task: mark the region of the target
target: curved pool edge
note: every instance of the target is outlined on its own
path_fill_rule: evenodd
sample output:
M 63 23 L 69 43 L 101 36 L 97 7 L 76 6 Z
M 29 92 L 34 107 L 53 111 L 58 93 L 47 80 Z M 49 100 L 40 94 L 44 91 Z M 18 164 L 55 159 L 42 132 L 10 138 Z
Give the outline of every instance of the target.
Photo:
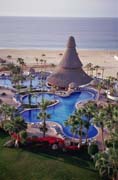
M 21 114 L 27 111 L 32 110 L 40 110 L 40 108 L 36 107 L 38 108 L 28 108 L 20 112 L 20 114 Z M 61 102 L 58 100 L 56 100 L 56 102 L 52 104 L 47 106 L 47 108 L 55 106 Z M 35 121 L 35 123 L 36 123 L 36 122 Z
M 98 91 L 96 89 L 89 87 L 85 87 L 81 88 L 81 91 L 86 91 L 90 93 L 93 97 L 93 100 L 88 100 L 80 101 L 76 102 L 75 107 L 77 110 L 78 108 L 78 107 L 80 104 L 83 105 L 88 102 L 90 101 L 94 101 L 98 99 L 99 95 Z
M 63 137 L 63 139 L 67 138 L 71 139 L 73 142 L 73 140 L 77 142 L 79 141 L 79 137 L 77 138 L 67 135 L 64 131 L 64 126 L 61 124 L 55 121 L 48 121 L 45 123 L 51 123 L 49 122 L 54 123 L 54 126 L 56 125 L 59 129 L 60 127 L 60 131 L 61 130 L 59 134 L 58 132 L 54 135 L 58 136 L 56 135 L 60 135 L 62 139 Z M 87 139 L 90 140 L 95 140 L 99 134 L 99 128 L 95 127 L 97 126 L 92 126 L 97 130 L 97 134 L 96 135 L 89 138 Z M 84 142 L 86 138 L 82 138 L 82 139 Z M 53 127 L 55 129 L 56 131 L 56 127 Z M 39 121 L 39 123 L 40 123 L 40 122 Z
M 79 136 L 78 138 L 67 135 L 64 131 L 64 126 L 58 123 L 62 128 L 63 131 L 62 132 L 64 133 L 65 137 L 66 137 L 73 140 L 78 141 L 79 141 Z M 99 128 L 95 127 L 97 126 L 92 125 L 93 127 L 97 132 L 94 136 L 89 137 L 88 140 L 91 140 L 96 138 L 99 134 Z M 86 138 L 87 137 L 82 137 L 82 140 L 85 140 Z
M 54 93 L 48 91 L 46 92 L 38 92 L 38 94 L 49 94 L 54 95 Z M 21 98 L 22 103 L 23 101 L 23 99 L 28 96 L 30 95 L 28 94 L 23 95 Z M 32 95 L 33 95 L 33 93 L 29 93 Z M 27 102 L 27 104 L 28 104 L 28 103 Z
M 77 141 L 79 139 L 75 137 L 76 138 L 74 138 L 70 135 L 67 134 L 69 133 L 64 132 L 67 130 L 65 129 L 64 131 L 65 126 L 63 126 L 63 124 L 58 122 L 55 120 L 51 120 L 51 122 L 57 123 L 61 128 L 62 136 L 65 136 L 67 138 L 74 139 Z M 95 100 L 96 98 L 97 91 L 96 91 L 92 89 L 92 93 L 90 88 L 86 88 L 85 90 L 85 88 L 81 88 L 81 92 L 80 90 L 75 92 L 76 93 L 78 93 L 86 91 L 90 94 L 92 95 L 92 100 Z M 92 134 L 88 135 L 92 137 L 88 138 L 89 139 L 96 138 L 97 137 L 99 133 L 97 128 L 95 126 L 91 127 L 96 129 L 95 130 L 93 134 L 95 133 L 96 134 L 92 136 L 90 135 Z M 21 112 L 21 114 L 27 112 L 25 111 L 34 110 L 40 110 L 40 108 L 28 108 L 30 109 L 26 109 Z M 34 123 L 34 124 L 38 122 L 31 122 L 25 121 L 28 123 Z M 51 105 L 47 107 L 55 106 L 54 105 L 54 104 Z M 49 93 L 48 91 L 48 94 L 52 94 L 54 93 Z M 88 100 L 84 100 L 84 102 L 86 101 L 90 101 Z M 84 140 L 85 138 L 86 137 L 81 138 Z M 58 104 L 57 102 L 55 105 Z M 26 96 L 25 94 L 24 98 Z M 70 96 L 72 93 L 69 95 Z M 81 102 L 83 101 L 82 99 Z

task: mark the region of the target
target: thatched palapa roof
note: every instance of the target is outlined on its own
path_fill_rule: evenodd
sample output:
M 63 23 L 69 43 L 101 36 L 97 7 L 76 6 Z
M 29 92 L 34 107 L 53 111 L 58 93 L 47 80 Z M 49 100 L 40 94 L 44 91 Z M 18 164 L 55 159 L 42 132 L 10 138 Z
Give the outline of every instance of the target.
M 56 72 L 49 76 L 48 81 L 49 84 L 52 85 L 59 86 L 57 87 L 67 88 L 69 84 L 73 82 L 77 84 L 79 86 L 87 84 L 93 79 L 87 75 L 82 68 L 82 64 L 76 51 L 76 46 L 75 42 L 74 37 L 70 36 L 67 44 L 67 48 L 61 61 L 56 71 Z

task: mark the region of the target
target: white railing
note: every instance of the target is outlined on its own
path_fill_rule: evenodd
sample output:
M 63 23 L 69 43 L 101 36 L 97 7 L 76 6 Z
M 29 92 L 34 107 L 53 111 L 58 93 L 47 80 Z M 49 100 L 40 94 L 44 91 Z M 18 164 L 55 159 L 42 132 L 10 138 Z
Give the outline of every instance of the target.
M 118 96 L 112 96 L 111 94 L 107 93 L 107 98 L 113 100 L 114 101 L 118 101 Z

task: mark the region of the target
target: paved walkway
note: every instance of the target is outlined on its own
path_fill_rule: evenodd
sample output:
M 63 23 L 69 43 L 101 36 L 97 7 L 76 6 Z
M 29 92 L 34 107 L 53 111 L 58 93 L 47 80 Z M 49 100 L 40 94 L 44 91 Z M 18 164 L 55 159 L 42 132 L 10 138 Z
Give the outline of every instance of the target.
M 0 88 L 0 98 L 3 102 L 4 103 L 14 106 L 17 106 L 17 104 L 13 99 L 14 94 L 11 90 L 4 88 Z M 6 95 L 2 96 L 1 94 L 4 92 Z
M 43 135 L 42 131 L 40 131 L 41 123 L 36 123 L 34 124 L 33 122 L 32 124 L 28 124 L 28 126 L 27 130 L 28 136 L 33 137 L 31 136 L 35 136 L 42 137 Z M 57 133 L 56 128 L 55 130 L 55 126 L 57 126 L 57 123 L 53 122 L 52 123 L 51 121 L 46 123 L 47 125 L 47 129 L 48 129 L 46 133 L 46 136 L 51 136 L 61 138 L 63 139 L 62 135 Z

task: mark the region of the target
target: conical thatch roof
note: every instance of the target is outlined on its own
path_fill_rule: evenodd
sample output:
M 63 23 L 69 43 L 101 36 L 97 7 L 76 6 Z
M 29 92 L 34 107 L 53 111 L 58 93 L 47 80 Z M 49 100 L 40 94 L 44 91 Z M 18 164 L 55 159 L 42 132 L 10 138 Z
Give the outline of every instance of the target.
M 70 36 L 67 44 L 67 48 L 61 61 L 56 71 L 56 72 L 49 76 L 48 81 L 49 84 L 58 86 L 59 87 L 67 88 L 69 84 L 73 82 L 77 84 L 79 86 L 87 84 L 93 79 L 87 75 L 83 70 L 82 68 L 82 64 L 76 51 L 76 46 L 75 42 L 74 37 Z
M 61 61 L 59 66 L 61 66 L 63 68 L 72 68 L 70 69 L 75 68 L 73 69 L 78 68 L 82 67 L 82 64 L 79 58 L 75 48 L 76 48 L 76 46 L 74 38 L 71 36 L 70 36 L 67 44 L 67 48 L 62 59 L 62 61 Z

